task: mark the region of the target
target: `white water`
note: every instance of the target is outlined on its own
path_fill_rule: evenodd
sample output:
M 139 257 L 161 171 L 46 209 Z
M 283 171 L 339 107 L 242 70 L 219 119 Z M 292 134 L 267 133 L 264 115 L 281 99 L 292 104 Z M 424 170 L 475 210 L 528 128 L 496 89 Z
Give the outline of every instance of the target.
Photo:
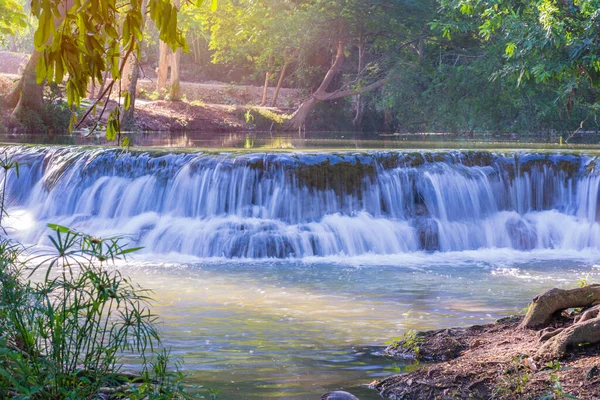
M 600 250 L 600 225 L 597 221 L 599 176 L 592 168 L 586 168 L 591 159 L 585 156 L 469 153 L 387 153 L 205 155 L 201 154 L 182 154 L 155 156 L 147 154 L 123 154 L 113 150 L 93 150 L 13 147 L 7 150 L 20 164 L 20 178 L 11 170 L 7 183 L 7 198 L 11 215 L 6 225 L 25 243 L 44 244 L 47 222 L 56 223 L 99 236 L 126 235 L 136 245 L 144 246 L 148 252 L 164 254 L 173 253 L 200 257 L 251 258 L 286 258 L 410 254 L 423 251 L 459 252 L 482 249 L 544 250 L 551 249 L 563 251 Z

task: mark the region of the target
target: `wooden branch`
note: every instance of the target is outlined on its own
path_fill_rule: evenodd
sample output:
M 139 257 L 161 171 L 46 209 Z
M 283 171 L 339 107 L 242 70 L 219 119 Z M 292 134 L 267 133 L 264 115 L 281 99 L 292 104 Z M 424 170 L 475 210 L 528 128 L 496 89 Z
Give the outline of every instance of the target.
M 344 42 L 340 40 L 337 45 L 336 57 L 334 62 L 328 71 L 326 75 L 318 89 L 316 91 L 314 95 L 325 94 L 328 87 L 332 81 L 341 69 L 345 59 L 345 53 L 344 55 L 345 47 Z
M 371 84 L 358 89 L 348 90 L 342 90 L 330 93 L 320 94 L 316 92 L 313 96 L 314 98 L 321 101 L 328 101 L 337 99 L 349 96 L 359 95 L 376 89 L 381 87 L 390 82 L 401 77 L 398 75 L 393 76 L 385 78 Z
M 100 102 L 106 95 L 110 90 L 111 92 L 116 80 L 114 76 L 112 81 L 99 96 L 98 98 L 87 111 L 82 117 L 75 127 L 75 129 L 79 129 L 79 128 L 90 114 L 92 111 Z M 128 58 L 131 54 L 133 50 L 133 46 L 131 46 L 126 53 L 122 62 L 119 70 L 119 74 L 122 75 L 126 62 Z M 107 101 L 108 103 L 108 98 Z

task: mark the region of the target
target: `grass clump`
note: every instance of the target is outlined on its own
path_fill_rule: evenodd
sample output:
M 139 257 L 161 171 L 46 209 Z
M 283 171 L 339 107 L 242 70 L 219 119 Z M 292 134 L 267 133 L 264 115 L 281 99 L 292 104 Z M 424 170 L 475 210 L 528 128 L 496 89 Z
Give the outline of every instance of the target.
M 279 114 L 269 109 L 256 107 L 247 109 L 243 114 L 243 117 L 246 123 L 246 124 L 254 126 L 258 130 L 265 131 L 275 129 L 284 125 L 290 116 Z

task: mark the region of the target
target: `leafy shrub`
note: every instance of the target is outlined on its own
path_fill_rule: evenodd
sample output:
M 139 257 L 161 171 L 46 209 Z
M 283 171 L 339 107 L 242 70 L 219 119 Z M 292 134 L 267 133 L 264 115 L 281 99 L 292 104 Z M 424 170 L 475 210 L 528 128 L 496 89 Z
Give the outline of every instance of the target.
M 18 129 L 21 129 L 28 133 L 45 133 L 48 131 L 48 127 L 45 124 L 40 113 L 34 111 L 27 108 L 22 108 L 16 112 L 13 119 L 11 119 L 11 125 Z
M 44 105 L 41 117 L 48 130 L 53 132 L 55 134 L 66 134 L 69 128 L 71 116 L 71 112 L 65 102 L 61 101 L 45 102 Z
M 257 129 L 261 131 L 267 131 L 272 129 L 276 129 L 284 124 L 289 117 L 290 116 L 281 115 L 268 109 L 262 108 L 249 108 L 243 113 L 243 117 L 246 123 L 246 124 L 254 126 Z
M 50 133 L 62 135 L 67 133 L 70 124 L 71 112 L 64 101 L 59 100 L 57 101 L 47 101 L 43 103 L 42 111 L 38 112 L 25 108 L 17 111 L 15 120 L 11 121 L 13 127 L 23 130 L 28 133 Z

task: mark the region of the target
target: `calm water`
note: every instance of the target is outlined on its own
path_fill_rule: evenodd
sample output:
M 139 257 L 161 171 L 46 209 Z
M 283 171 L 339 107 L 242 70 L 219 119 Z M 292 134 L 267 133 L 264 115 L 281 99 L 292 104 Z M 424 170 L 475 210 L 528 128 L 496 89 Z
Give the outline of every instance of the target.
M 563 133 L 557 132 L 523 135 L 515 133 L 481 133 L 474 137 L 460 134 L 442 133 L 389 133 L 367 132 L 304 132 L 300 135 L 296 132 L 216 132 L 212 133 L 188 131 L 178 132 L 135 132 L 125 133 L 130 139 L 131 146 L 139 146 L 170 148 L 241 149 L 270 150 L 293 149 L 373 149 L 456 148 L 472 148 L 481 147 L 504 148 L 509 147 L 532 148 L 568 148 L 567 141 L 563 143 L 565 147 L 559 146 L 561 136 L 568 139 L 568 144 L 588 148 L 598 148 L 600 144 L 600 132 Z M 88 135 L 86 131 L 69 135 L 55 135 L 51 137 L 42 135 L 20 134 L 0 134 L 0 143 L 33 143 L 63 145 L 97 145 L 101 146 L 114 145 L 114 142 L 107 142 L 105 138 L 96 133 Z
M 572 286 L 587 274 L 596 281 L 600 271 L 595 264 L 600 254 L 567 254 L 572 259 L 559 261 L 562 254 L 550 251 L 525 254 L 511 251 L 492 250 L 485 252 L 466 252 L 451 254 L 414 254 L 410 256 L 369 257 L 330 260 L 274 261 L 209 260 L 180 263 L 133 262 L 125 270 L 139 283 L 154 290 L 157 311 L 164 319 L 163 334 L 174 355 L 182 357 L 193 382 L 219 390 L 221 399 L 262 399 L 266 398 L 315 399 L 326 391 L 344 388 L 364 399 L 377 399 L 377 393 L 363 387 L 371 381 L 404 370 L 404 363 L 379 356 L 383 344 L 406 331 L 487 323 L 505 315 L 521 312 L 533 295 L 552 286 Z

